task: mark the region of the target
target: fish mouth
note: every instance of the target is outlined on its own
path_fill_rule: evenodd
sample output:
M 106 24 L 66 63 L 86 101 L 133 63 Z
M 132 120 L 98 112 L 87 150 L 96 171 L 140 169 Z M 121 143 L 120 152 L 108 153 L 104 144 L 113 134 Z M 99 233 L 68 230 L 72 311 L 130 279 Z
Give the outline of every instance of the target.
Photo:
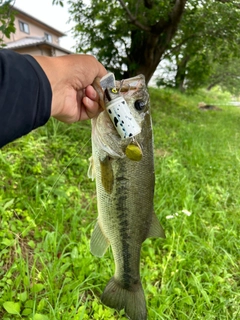
M 102 158 L 107 155 L 114 159 L 122 158 L 126 157 L 126 148 L 131 151 L 129 145 L 133 146 L 135 150 L 137 145 L 139 153 L 141 153 L 141 133 L 144 121 L 149 111 L 149 96 L 145 84 L 145 78 L 142 74 L 138 76 L 120 81 L 116 81 L 116 87 L 111 89 L 105 90 L 105 93 L 109 91 L 112 100 L 109 101 L 105 94 L 104 101 L 106 108 L 97 117 L 92 120 L 92 139 L 94 143 L 98 148 L 102 154 Z M 120 102 L 113 103 L 111 102 L 118 99 L 123 100 L 127 105 L 126 109 L 129 110 L 129 114 L 125 109 L 125 104 L 122 112 L 116 110 L 121 106 Z M 114 98 L 115 96 L 120 98 Z

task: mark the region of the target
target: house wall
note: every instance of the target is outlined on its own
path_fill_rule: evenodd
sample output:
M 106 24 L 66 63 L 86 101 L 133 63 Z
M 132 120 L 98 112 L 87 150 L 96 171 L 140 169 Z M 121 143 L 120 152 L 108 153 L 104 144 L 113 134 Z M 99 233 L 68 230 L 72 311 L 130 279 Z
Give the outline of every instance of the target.
M 30 37 L 44 37 L 45 33 L 45 32 L 51 35 L 52 37 L 52 43 L 56 45 L 59 45 L 59 34 L 55 34 L 58 33 L 53 31 L 55 30 L 50 28 L 44 24 L 41 25 L 41 24 L 26 16 L 22 14 L 18 13 L 16 16 L 14 24 L 15 24 L 16 31 L 15 33 L 11 35 L 10 39 L 6 38 L 5 36 L 4 41 L 6 43 L 18 40 L 29 36 Z M 20 30 L 20 25 L 19 23 L 20 21 L 28 24 L 29 28 L 29 33 L 24 32 Z
M 10 35 L 10 39 L 4 37 L 3 40 L 7 46 L 9 43 L 9 48 L 21 54 L 39 55 L 50 56 L 60 56 L 72 53 L 59 45 L 59 38 L 65 35 L 64 33 L 46 24 L 32 16 L 20 10 L 16 9 L 16 11 L 14 24 L 16 29 L 15 33 Z M 21 30 L 20 26 L 20 22 L 28 25 L 27 30 Z M 45 33 L 51 36 L 51 39 L 47 39 Z M 27 38 L 31 38 L 26 41 L 23 40 Z M 0 38 L 2 35 L 0 30 L 0 32 Z

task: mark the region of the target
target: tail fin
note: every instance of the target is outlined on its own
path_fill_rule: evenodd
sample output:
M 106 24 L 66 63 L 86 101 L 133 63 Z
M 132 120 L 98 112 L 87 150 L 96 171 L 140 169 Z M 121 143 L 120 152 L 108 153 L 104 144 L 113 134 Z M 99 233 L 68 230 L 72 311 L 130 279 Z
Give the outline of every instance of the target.
M 118 310 L 124 309 L 128 317 L 132 320 L 147 320 L 147 312 L 145 299 L 143 290 L 141 284 L 138 285 L 137 289 L 131 290 L 123 289 L 120 284 L 116 281 L 113 276 L 108 283 L 102 295 L 101 299 L 102 303 L 109 307 L 114 308 Z

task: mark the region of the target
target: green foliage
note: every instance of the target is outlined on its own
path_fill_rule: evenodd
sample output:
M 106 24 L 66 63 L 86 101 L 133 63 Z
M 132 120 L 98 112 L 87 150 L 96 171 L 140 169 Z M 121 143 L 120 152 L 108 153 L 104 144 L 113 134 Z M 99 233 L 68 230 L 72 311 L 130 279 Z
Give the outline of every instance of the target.
M 15 18 L 14 13 L 12 9 L 12 6 L 14 2 L 13 0 L 0 0 L 0 48 L 4 46 L 3 37 L 3 36 L 7 36 L 5 37 L 10 38 L 10 34 L 15 32 L 14 21 Z
M 62 7 L 64 6 L 64 2 L 60 0 L 53 0 L 52 2 L 53 6 L 54 4 L 59 5 Z
M 77 41 L 76 52 L 92 53 L 103 63 L 108 70 L 114 72 L 117 78 L 128 77 L 140 73 L 145 74 L 147 83 L 162 60 L 169 61 L 170 67 L 166 69 L 166 63 L 160 65 L 161 74 L 157 82 L 159 86 L 165 86 L 177 88 L 183 91 L 187 89 L 192 91 L 202 87 L 209 87 L 218 80 L 218 84 L 225 88 L 231 77 L 220 71 L 226 65 L 233 69 L 235 65 L 232 61 L 239 56 L 239 32 L 236 27 L 240 18 L 240 8 L 237 2 L 217 0 L 205 1 L 188 0 L 174 1 L 125 1 L 115 0 L 110 2 L 103 0 L 93 0 L 88 4 L 83 0 L 74 1 L 69 0 L 71 20 L 75 20 L 74 34 Z M 238 74 L 227 88 L 236 94 L 238 90 Z M 162 73 L 168 73 L 167 77 Z M 185 6 L 185 11 L 181 10 Z
M 239 280 L 240 272 L 239 207 L 240 169 L 239 132 L 240 112 L 238 108 L 221 106 L 223 111 L 202 112 L 196 107 L 201 100 L 207 103 L 224 103 L 228 96 L 215 90 L 208 95 L 202 91 L 196 95 L 188 96 L 169 90 L 150 89 L 155 141 L 155 165 L 156 177 L 155 210 L 166 232 L 167 239 L 149 239 L 142 244 L 141 275 L 148 305 L 149 319 L 184 320 L 206 319 L 239 320 L 240 309 Z M 87 178 L 88 160 L 91 154 L 90 124 L 85 122 L 68 125 L 51 120 L 47 125 L 3 148 L 0 153 L 0 318 L 6 320 L 29 319 L 33 320 L 126 319 L 123 311 L 117 312 L 100 304 L 100 296 L 114 269 L 112 255 L 109 250 L 102 259 L 91 256 L 89 248 L 89 241 L 97 216 L 95 184 Z
M 124 56 L 126 57 L 126 38 L 128 35 L 128 27 L 123 18 L 124 13 L 117 1 L 108 2 L 104 1 L 93 1 L 91 5 L 86 5 L 84 1 L 71 2 L 70 14 L 76 22 L 75 33 L 77 40 L 78 51 L 88 53 L 90 52 L 97 56 L 104 65 L 110 70 L 122 70 L 122 65 L 126 62 L 121 61 Z
M 77 40 L 77 50 L 81 52 L 92 53 L 105 65 L 107 69 L 115 73 L 117 78 L 124 76 L 126 77 L 139 73 L 143 73 L 148 81 L 149 81 L 159 62 L 162 55 L 172 38 L 183 11 L 185 0 L 177 1 L 175 5 L 172 1 L 133 1 L 123 2 L 116 0 L 110 2 L 105 0 L 93 0 L 87 5 L 84 0 L 73 1 L 69 0 L 71 19 L 75 21 L 76 25 L 74 29 L 74 34 Z
M 234 95 L 239 96 L 240 94 L 240 62 L 239 58 L 232 58 L 231 61 L 226 61 L 225 63 L 219 64 L 220 63 L 213 64 L 213 71 L 209 79 L 208 80 L 208 88 L 209 90 L 216 86 L 217 85 L 219 85 L 224 89 L 230 92 Z
M 158 85 L 164 85 L 177 88 L 183 91 L 187 89 L 194 90 L 203 87 L 207 87 L 215 83 L 226 88 L 226 83 L 234 77 L 234 81 L 228 86 L 228 90 L 233 85 L 232 91 L 239 91 L 239 85 L 238 81 L 239 73 L 235 68 L 236 60 L 239 56 L 239 31 L 235 28 L 240 18 L 240 7 L 233 2 L 221 1 L 206 1 L 203 6 L 198 1 L 194 8 L 191 4 L 187 6 L 178 31 L 165 57 L 170 62 L 170 66 L 168 70 L 172 75 L 170 82 L 167 78 L 159 77 L 158 81 Z M 235 73 L 228 71 L 235 69 Z M 227 66 L 228 72 L 225 71 Z M 225 73 L 223 70 L 224 65 Z

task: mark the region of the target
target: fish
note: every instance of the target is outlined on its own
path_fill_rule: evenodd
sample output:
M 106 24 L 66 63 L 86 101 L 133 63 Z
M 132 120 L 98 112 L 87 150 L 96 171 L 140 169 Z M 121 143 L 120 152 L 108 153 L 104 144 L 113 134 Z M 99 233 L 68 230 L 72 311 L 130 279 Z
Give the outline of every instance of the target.
M 125 100 L 132 115 L 142 131 L 135 136 L 122 139 L 116 129 L 119 122 L 112 122 L 106 108 L 96 117 L 92 119 L 92 155 L 88 173 L 89 177 L 96 180 L 96 185 L 98 216 L 96 224 L 91 237 L 90 246 L 91 254 L 101 258 L 109 247 L 111 247 L 115 265 L 114 274 L 106 286 L 101 296 L 102 303 L 109 307 L 119 310 L 123 309 L 130 320 L 147 320 L 146 302 L 140 275 L 140 260 L 142 243 L 149 237 L 165 237 L 164 231 L 159 222 L 154 210 L 154 187 L 155 183 L 153 141 L 153 135 L 149 96 L 143 75 L 139 75 L 120 81 L 116 81 L 116 90 Z M 129 155 L 131 149 L 134 156 L 136 149 L 138 154 L 136 157 Z M 139 149 L 141 154 L 139 157 Z

